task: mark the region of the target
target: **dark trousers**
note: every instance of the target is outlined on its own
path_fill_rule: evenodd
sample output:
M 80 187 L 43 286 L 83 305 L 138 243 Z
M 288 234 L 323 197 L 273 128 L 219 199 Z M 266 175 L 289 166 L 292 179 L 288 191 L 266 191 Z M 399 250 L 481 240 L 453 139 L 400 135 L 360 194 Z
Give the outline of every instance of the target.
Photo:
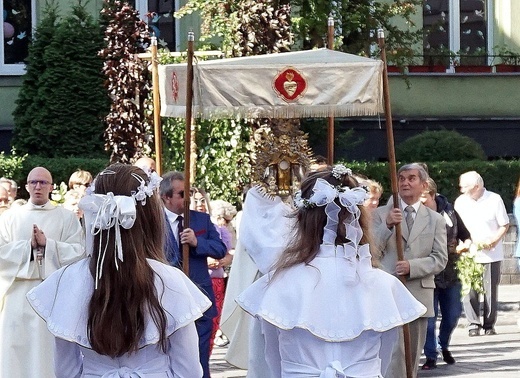
M 449 346 L 449 342 L 453 331 L 457 325 L 462 309 L 461 297 L 460 293 L 461 289 L 461 284 L 459 283 L 451 287 L 445 288 L 436 288 L 434 292 L 434 304 L 435 316 L 428 319 L 428 325 L 426 337 L 426 341 L 424 347 L 424 353 L 427 358 L 437 360 L 437 354 L 436 321 L 438 316 L 439 306 L 442 316 L 439 331 L 439 344 L 443 350 L 447 350 Z
M 464 309 L 468 322 L 473 325 L 478 325 L 486 330 L 494 328 L 497 318 L 498 286 L 500 281 L 501 261 L 484 264 L 483 283 L 484 283 L 483 308 L 483 322 L 480 321 L 480 305 L 479 294 L 473 290 L 464 298 Z
M 212 332 L 213 318 L 205 314 L 209 311 L 205 311 L 207 312 L 200 318 L 195 321 L 195 323 L 199 339 L 199 348 L 200 362 L 202 366 L 203 370 L 203 378 L 210 378 L 209 360 L 210 356 L 210 340 Z

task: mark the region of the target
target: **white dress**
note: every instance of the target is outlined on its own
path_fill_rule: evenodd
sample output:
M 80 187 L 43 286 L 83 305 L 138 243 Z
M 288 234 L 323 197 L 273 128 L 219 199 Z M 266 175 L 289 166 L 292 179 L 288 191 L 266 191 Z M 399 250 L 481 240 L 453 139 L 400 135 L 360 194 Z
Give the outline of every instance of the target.
M 137 352 L 113 358 L 99 354 L 92 350 L 87 334 L 88 304 L 94 288 L 94 282 L 88 267 L 91 259 L 87 258 L 56 272 L 26 295 L 33 309 L 47 322 L 48 329 L 55 337 L 55 369 L 56 377 L 70 378 L 79 377 L 92 378 L 96 377 L 111 378 L 121 377 L 136 378 L 165 378 L 180 377 L 193 378 L 202 376 L 198 350 L 198 338 L 194 322 L 212 304 L 207 298 L 180 270 L 153 260 L 147 261 L 155 272 L 155 284 L 162 307 L 166 310 L 167 321 L 168 349 L 166 355 L 158 346 L 159 332 L 152 320 L 148 318 L 145 325 L 145 330 Z
M 75 214 L 61 207 L 54 206 L 49 202 L 43 206 L 33 205 L 29 200 L 28 204 L 5 211 L 0 218 L 0 377 L 28 377 L 49 378 L 54 377 L 52 366 L 53 356 L 53 339 L 42 320 L 32 309 L 26 299 L 26 294 L 54 272 L 66 265 L 84 257 L 84 247 L 80 222 Z M 31 246 L 33 223 L 46 233 L 47 242 L 45 252 L 41 265 L 31 258 L 33 252 Z
M 263 276 L 238 297 L 237 302 L 245 310 L 260 320 L 266 343 L 266 360 L 272 377 L 310 378 L 347 377 L 383 377 L 389 362 L 393 346 L 397 340 L 397 327 L 416 319 L 426 312 L 426 308 L 411 295 L 398 279 L 380 270 L 371 267 L 368 245 L 361 246 L 358 251 L 347 245 L 342 246 L 322 245 L 316 258 L 308 264 L 300 264 L 287 269 L 271 280 L 272 274 Z

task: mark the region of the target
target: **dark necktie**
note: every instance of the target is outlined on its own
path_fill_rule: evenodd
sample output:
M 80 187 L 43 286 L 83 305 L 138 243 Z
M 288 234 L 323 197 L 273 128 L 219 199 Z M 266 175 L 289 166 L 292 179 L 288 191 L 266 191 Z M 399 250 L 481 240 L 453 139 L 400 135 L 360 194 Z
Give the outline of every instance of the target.
M 166 257 L 170 264 L 177 267 L 179 266 L 179 255 L 180 257 L 178 246 L 179 245 L 172 229 L 172 225 L 166 216 L 166 221 L 167 235 L 165 253 L 166 251 Z
M 180 236 L 183 230 L 183 216 L 179 215 L 177 218 L 178 223 L 177 221 L 178 240 L 180 259 L 182 262 L 182 251 L 181 236 Z

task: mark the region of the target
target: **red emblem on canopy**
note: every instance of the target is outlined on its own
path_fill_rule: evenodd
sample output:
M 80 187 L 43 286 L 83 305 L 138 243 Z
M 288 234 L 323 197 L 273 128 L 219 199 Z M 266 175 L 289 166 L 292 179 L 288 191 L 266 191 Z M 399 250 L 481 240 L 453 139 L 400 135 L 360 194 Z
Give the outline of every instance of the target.
M 292 67 L 287 67 L 277 74 L 273 82 L 273 87 L 278 96 L 282 98 L 285 102 L 292 102 L 296 100 L 304 94 L 307 87 L 307 83 L 305 79 L 301 73 Z
M 172 97 L 174 102 L 177 103 L 178 99 L 179 91 L 179 84 L 177 75 L 175 71 L 173 71 L 172 74 L 171 86 L 172 92 Z

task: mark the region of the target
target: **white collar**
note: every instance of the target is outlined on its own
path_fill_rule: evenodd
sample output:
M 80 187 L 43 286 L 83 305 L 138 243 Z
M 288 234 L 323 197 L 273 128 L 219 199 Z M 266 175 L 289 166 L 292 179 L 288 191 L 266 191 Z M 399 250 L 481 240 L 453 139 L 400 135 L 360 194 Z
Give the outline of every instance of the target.
M 420 200 L 411 205 L 414 208 L 415 212 L 416 213 L 417 213 L 420 205 L 421 205 L 421 201 Z M 401 198 L 400 199 L 400 203 L 402 211 L 403 210 L 408 206 L 411 206 L 407 204 Z
M 165 212 L 168 219 L 170 223 L 172 223 L 176 222 L 179 216 L 182 216 L 171 211 L 165 207 L 164 208 Z
M 51 201 L 47 201 L 44 205 L 37 205 L 33 203 L 29 200 L 26 205 L 31 209 L 40 210 L 45 209 L 43 210 L 53 209 L 57 206 L 53 205 Z

